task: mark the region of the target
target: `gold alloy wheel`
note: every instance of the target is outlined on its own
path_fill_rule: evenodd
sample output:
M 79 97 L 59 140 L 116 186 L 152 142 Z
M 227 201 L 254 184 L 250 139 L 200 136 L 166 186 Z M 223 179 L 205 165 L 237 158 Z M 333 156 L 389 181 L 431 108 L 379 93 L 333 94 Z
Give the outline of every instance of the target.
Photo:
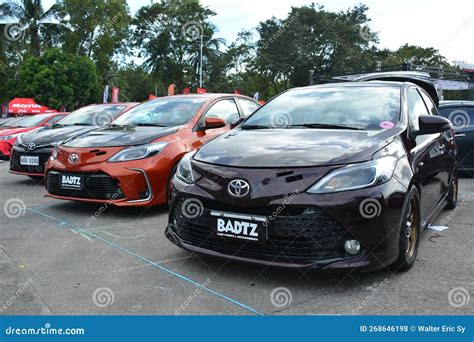
M 417 226 L 419 221 L 418 213 L 416 209 L 416 202 L 415 198 L 412 198 L 409 203 L 405 224 L 406 244 L 406 257 L 411 258 L 415 254 L 419 230 Z

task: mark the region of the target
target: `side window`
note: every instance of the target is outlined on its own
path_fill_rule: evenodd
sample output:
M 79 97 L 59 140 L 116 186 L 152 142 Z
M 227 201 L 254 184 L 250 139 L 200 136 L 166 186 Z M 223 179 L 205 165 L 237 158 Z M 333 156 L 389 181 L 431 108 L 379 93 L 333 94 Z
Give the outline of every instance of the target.
M 422 91 L 420 91 L 420 93 L 425 103 L 428 110 L 431 115 L 439 115 L 439 113 L 435 105 L 431 99 L 427 94 Z
M 46 122 L 46 126 L 51 126 L 64 117 L 64 115 L 57 115 L 50 119 Z
M 408 102 L 408 122 L 411 129 L 415 130 L 419 130 L 419 124 L 418 119 L 420 115 L 429 115 L 428 111 L 417 89 L 413 87 L 408 89 L 408 94 L 407 98 Z
M 230 124 L 236 122 L 240 118 L 238 110 L 236 105 L 233 99 L 228 99 L 219 101 L 212 106 L 206 113 L 205 117 L 214 117 L 223 119 L 227 123 L 225 124 Z
M 256 103 L 246 99 L 238 98 L 237 99 L 237 100 L 243 112 L 244 113 L 242 113 L 244 117 L 247 117 L 260 107 L 259 106 L 257 103 Z

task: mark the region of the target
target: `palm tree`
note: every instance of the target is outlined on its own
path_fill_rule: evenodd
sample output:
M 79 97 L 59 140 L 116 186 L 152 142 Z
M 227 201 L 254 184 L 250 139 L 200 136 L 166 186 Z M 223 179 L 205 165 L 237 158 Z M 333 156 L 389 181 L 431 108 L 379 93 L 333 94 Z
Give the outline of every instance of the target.
M 59 10 L 60 4 L 55 4 L 45 11 L 43 8 L 41 0 L 23 0 L 19 2 L 10 0 L 2 4 L 0 10 L 1 9 L 5 16 L 16 19 L 22 26 L 22 30 L 26 30 L 25 34 L 29 37 L 30 45 L 30 50 L 33 55 L 39 56 L 41 51 L 41 38 L 40 31 L 48 32 L 48 26 L 56 24 L 53 20 L 57 15 Z

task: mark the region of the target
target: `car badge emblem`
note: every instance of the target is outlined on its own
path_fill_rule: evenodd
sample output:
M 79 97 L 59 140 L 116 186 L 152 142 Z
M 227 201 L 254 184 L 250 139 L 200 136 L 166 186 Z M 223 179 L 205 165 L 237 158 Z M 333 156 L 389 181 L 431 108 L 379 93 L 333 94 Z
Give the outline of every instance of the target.
M 227 189 L 229 194 L 234 197 L 239 198 L 240 198 L 244 197 L 248 195 L 250 191 L 250 187 L 249 183 L 243 180 L 237 179 L 235 179 L 230 182 Z
M 32 151 L 36 149 L 36 144 L 34 143 L 30 143 L 27 145 L 27 149 L 30 151 Z
M 68 158 L 69 163 L 73 164 L 77 163 L 78 159 L 79 161 L 79 156 L 77 154 L 73 153 L 69 155 Z

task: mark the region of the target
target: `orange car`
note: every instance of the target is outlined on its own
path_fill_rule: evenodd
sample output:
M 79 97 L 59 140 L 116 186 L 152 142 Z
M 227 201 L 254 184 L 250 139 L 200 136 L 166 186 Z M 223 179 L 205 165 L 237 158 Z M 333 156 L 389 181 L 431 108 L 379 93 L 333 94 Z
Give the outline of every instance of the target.
M 166 203 L 168 199 L 170 181 L 175 172 L 177 164 L 183 155 L 196 149 L 208 141 L 228 131 L 232 126 L 256 110 L 259 106 L 258 102 L 248 97 L 231 94 L 209 94 L 185 95 L 163 97 L 149 101 L 135 107 L 116 119 L 108 126 L 67 140 L 55 149 L 46 169 L 46 186 L 47 196 L 60 199 L 110 203 L 119 206 L 147 206 Z

